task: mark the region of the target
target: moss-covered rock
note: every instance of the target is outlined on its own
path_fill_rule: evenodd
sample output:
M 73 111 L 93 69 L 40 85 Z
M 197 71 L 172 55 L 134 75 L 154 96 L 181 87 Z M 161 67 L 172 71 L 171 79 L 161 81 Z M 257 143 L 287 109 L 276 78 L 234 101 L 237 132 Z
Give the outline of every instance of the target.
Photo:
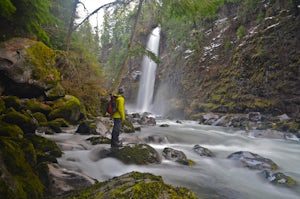
M 169 198 L 178 199 L 182 198 L 187 199 L 195 199 L 197 198 L 193 192 L 185 188 L 180 187 L 176 187 L 169 185 L 165 184 L 160 176 L 155 176 L 151 174 L 147 173 L 131 172 L 104 182 L 98 183 L 88 188 L 78 191 L 69 194 L 62 198 L 73 198 L 81 199 L 85 198 L 98 199 L 129 199 L 127 198 L 136 199 L 152 199 Z
M 93 134 L 97 134 L 97 130 L 96 132 L 97 127 L 94 121 L 84 121 L 80 123 L 76 131 L 76 133 L 82 134 L 85 135 Z
M 0 99 L 0 114 L 4 112 L 5 108 L 6 108 L 4 100 L 1 98 Z
M 51 120 L 58 118 L 64 118 L 64 119 L 72 124 L 76 124 L 81 118 L 81 103 L 78 98 L 74 97 L 76 96 L 67 95 L 63 98 L 61 98 L 55 101 L 53 106 L 53 110 L 48 115 Z
M 47 118 L 46 117 L 43 113 L 40 112 L 36 112 L 31 115 L 39 122 L 37 123 L 43 123 L 47 122 Z
M 30 111 L 34 113 L 36 112 L 40 112 L 46 114 L 50 113 L 51 109 L 52 108 L 48 105 L 34 98 L 26 100 L 24 104 L 26 108 L 30 110 Z
M 56 163 L 57 162 L 56 158 L 60 157 L 62 154 L 61 150 L 59 148 L 55 142 L 40 136 L 33 134 L 29 134 L 25 136 L 27 139 L 31 141 L 36 151 L 37 157 L 37 163 L 48 162 L 52 162 Z
M 0 121 L 0 136 L 7 136 L 12 137 L 19 138 L 23 137 L 23 131 L 19 126 L 12 124 L 10 124 L 3 122 Z
M 58 55 L 57 51 L 51 49 L 45 45 L 41 42 L 36 41 L 28 39 L 20 38 L 14 38 L 10 40 L 3 43 L 0 47 L 0 56 L 4 63 L 0 65 L 0 70 L 5 72 L 3 72 L 0 77 L 6 80 L 1 83 L 3 83 L 3 87 L 6 94 L 18 96 L 23 98 L 44 97 L 45 95 L 45 91 L 55 87 L 60 79 L 60 74 L 56 67 L 56 58 Z
M 18 198 L 37 198 L 35 199 L 43 198 L 43 194 L 44 186 L 41 182 L 29 163 L 27 162 L 25 153 L 23 150 L 22 145 L 26 147 L 26 152 L 34 153 L 33 148 L 28 145 L 23 143 L 21 139 L 13 139 L 5 138 L 1 137 L 0 142 L 0 149 L 1 151 L 0 156 L 1 168 L 1 172 L 5 172 L 0 176 L 0 184 L 5 184 L 3 185 L 9 189 L 3 191 L 1 186 L 2 193 L 1 191 L 0 195 L 9 194 L 5 198 Z
M 41 122 L 40 125 L 45 127 L 49 127 L 51 129 L 56 133 L 60 133 L 62 132 L 61 127 L 68 127 L 69 125 L 69 123 L 63 118 L 56 118 L 56 119 L 46 122 Z
M 296 186 L 296 181 L 291 177 L 286 175 L 281 172 L 274 172 L 267 170 L 265 170 L 261 172 L 260 175 L 261 176 L 263 177 L 271 183 L 275 185 L 285 186 L 288 187 L 292 187 Z
M 86 140 L 90 141 L 92 145 L 103 144 L 110 144 L 111 142 L 112 141 L 108 138 L 103 136 L 99 136 L 95 137 L 91 137 L 87 139 Z
M 60 83 L 56 83 L 58 84 L 53 88 L 50 89 L 45 93 L 47 98 L 51 100 L 51 99 L 54 100 L 52 99 L 57 99 L 57 98 L 65 96 L 65 94 L 66 94 L 64 89 L 61 85 Z
M 6 108 L 10 108 L 9 107 L 13 108 L 18 111 L 21 110 L 21 102 L 19 98 L 15 96 L 3 96 L 2 99 L 4 101 L 5 105 Z
M 127 119 L 123 121 L 122 126 L 122 131 L 126 133 L 133 133 L 135 132 L 135 128 L 131 121 Z
M 126 164 L 136 164 L 140 165 L 151 164 L 156 163 L 156 164 L 161 162 L 161 159 L 159 155 L 155 149 L 150 146 L 146 144 L 133 144 L 119 148 L 112 148 L 111 152 L 108 156 L 113 157 L 118 159 L 121 161 Z
M 177 150 L 167 147 L 163 150 L 162 154 L 167 160 L 171 160 L 181 164 L 189 166 L 193 166 L 195 164 L 193 160 L 187 159 L 186 155 L 181 151 Z
M 23 131 L 25 133 L 35 133 L 36 127 L 36 126 L 33 120 L 29 117 L 21 113 L 15 111 L 11 111 L 3 116 L 2 121 L 6 122 L 7 123 L 18 125 Z

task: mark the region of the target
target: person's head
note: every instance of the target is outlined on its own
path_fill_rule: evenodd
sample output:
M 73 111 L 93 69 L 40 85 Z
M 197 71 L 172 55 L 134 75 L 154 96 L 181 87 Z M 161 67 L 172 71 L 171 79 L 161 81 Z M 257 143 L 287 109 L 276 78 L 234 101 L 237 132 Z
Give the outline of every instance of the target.
M 119 88 L 118 90 L 118 94 L 123 94 L 124 92 L 124 88 Z

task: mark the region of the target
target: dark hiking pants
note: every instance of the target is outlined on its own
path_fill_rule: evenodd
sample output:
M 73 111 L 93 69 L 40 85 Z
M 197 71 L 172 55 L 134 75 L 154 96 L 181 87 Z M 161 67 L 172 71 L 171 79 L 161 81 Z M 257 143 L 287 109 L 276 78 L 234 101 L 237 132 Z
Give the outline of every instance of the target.
M 111 146 L 117 146 L 121 143 L 119 143 L 119 138 L 120 130 L 122 126 L 122 119 L 120 118 L 114 118 L 113 121 L 114 119 L 114 124 L 112 132 Z

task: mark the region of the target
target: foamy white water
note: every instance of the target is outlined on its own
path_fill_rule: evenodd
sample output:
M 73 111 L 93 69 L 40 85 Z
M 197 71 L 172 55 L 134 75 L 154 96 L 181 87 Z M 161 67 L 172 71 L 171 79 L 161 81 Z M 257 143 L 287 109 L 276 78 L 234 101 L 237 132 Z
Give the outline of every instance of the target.
M 140 82 L 137 99 L 137 110 L 140 112 L 150 112 L 150 108 L 153 100 L 154 87 L 155 83 L 156 70 L 157 64 L 147 56 L 144 56 L 142 64 L 142 72 Z M 156 27 L 151 33 L 148 40 L 147 45 L 147 49 L 152 52 L 156 55 L 158 55 L 159 48 L 160 34 L 160 27 Z
M 126 165 L 116 159 L 110 158 L 101 159 L 97 158 L 97 151 L 102 147 L 110 147 L 107 145 L 100 145 L 92 146 L 87 143 L 82 144 L 86 138 L 85 135 L 80 141 L 78 135 L 55 135 L 48 137 L 54 139 L 59 143 L 81 143 L 82 149 L 75 147 L 71 150 L 64 151 L 64 155 L 57 161 L 63 166 L 80 171 L 92 177 L 102 181 L 133 171 L 148 172 L 153 174 L 162 176 L 166 183 L 185 187 L 194 191 L 199 198 L 211 199 L 216 198 L 239 199 L 299 199 L 300 191 L 299 185 L 295 188 L 284 188 L 273 185 L 261 179 L 258 175 L 259 171 L 239 167 L 229 160 L 225 158 L 232 153 L 239 151 L 249 151 L 273 160 L 280 167 L 279 171 L 294 178 L 300 184 L 300 144 L 295 142 L 280 140 L 260 139 L 245 137 L 241 132 L 230 129 L 218 127 L 200 125 L 195 122 L 186 121 L 182 124 L 178 124 L 173 121 L 160 121 L 163 123 L 167 123 L 171 126 L 163 128 L 159 126 L 143 128 L 142 131 L 127 136 L 140 136 L 157 135 L 164 136 L 170 141 L 163 144 L 149 144 L 160 152 L 166 147 L 170 147 L 184 152 L 188 158 L 196 162 L 195 166 L 190 167 L 178 164 L 174 162 L 165 160 L 160 165 L 149 165 L 145 166 L 131 165 Z M 192 150 L 193 146 L 197 144 L 203 146 L 211 150 L 217 156 L 213 158 L 201 157 Z

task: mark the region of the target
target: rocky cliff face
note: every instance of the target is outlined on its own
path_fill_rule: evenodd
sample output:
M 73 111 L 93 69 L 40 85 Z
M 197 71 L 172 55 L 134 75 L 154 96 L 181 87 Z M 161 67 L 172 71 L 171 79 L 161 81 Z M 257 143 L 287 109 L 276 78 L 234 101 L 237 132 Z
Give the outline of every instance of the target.
M 300 18 L 295 9 L 295 5 L 290 1 L 262 1 L 254 1 L 250 6 L 249 1 L 243 1 L 239 3 L 226 3 L 218 12 L 218 18 L 195 31 L 191 32 L 191 39 L 196 34 L 202 34 L 202 38 L 199 42 L 203 48 L 198 51 L 186 49 L 182 46 L 172 47 L 162 41 L 163 48 L 161 53 L 162 63 L 159 68 L 158 81 L 167 83 L 171 89 L 176 89 L 177 95 L 167 98 L 173 106 L 169 113 L 170 117 L 182 112 L 186 118 L 196 118 L 200 112 L 239 113 L 247 113 L 253 111 L 257 111 L 268 114 L 277 115 L 285 113 L 299 119 L 300 103 L 300 53 L 299 49 L 300 43 Z

